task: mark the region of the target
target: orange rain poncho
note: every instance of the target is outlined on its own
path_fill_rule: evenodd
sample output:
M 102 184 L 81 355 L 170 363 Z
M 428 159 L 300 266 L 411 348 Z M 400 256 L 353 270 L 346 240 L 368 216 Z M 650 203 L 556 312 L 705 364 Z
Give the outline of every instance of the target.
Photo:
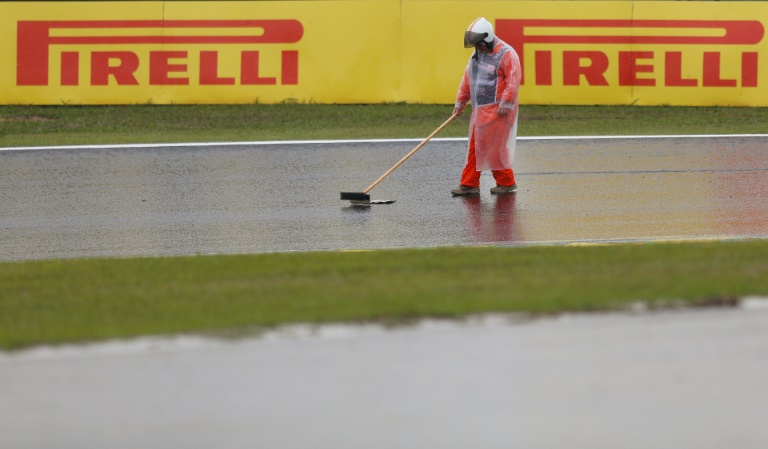
M 515 150 L 517 130 L 518 95 L 522 73 L 518 55 L 511 46 L 498 38 L 494 38 L 493 49 L 491 53 L 474 52 L 465 70 L 456 99 L 456 107 L 462 108 L 472 101 L 472 113 L 470 119 L 470 148 L 475 147 L 476 171 L 489 170 L 503 170 L 512 168 Z M 497 112 L 500 106 L 510 108 L 509 113 L 504 116 L 498 116 Z M 471 162 L 471 154 L 468 154 L 468 163 Z

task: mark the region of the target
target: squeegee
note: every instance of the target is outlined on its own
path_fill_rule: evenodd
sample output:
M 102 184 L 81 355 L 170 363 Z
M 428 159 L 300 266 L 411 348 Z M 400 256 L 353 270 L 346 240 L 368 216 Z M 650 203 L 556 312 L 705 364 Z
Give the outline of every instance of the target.
M 416 152 L 459 115 L 454 114 L 414 148 L 392 167 L 388 170 L 367 188 L 361 192 L 341 192 L 340 197 L 341 200 L 348 200 L 353 204 L 359 204 L 363 205 L 374 204 L 386 204 L 393 203 L 395 200 L 371 200 L 369 193 L 372 189 Z

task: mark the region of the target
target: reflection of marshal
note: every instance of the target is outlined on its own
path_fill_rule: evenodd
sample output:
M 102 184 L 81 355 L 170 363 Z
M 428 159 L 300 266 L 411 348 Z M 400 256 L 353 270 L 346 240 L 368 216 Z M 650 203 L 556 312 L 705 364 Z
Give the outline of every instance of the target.
M 643 86 L 696 87 L 758 87 L 758 54 L 753 48 L 743 49 L 752 51 L 713 51 L 714 46 L 756 46 L 764 38 L 764 26 L 758 21 L 750 20 L 708 21 L 688 20 L 578 20 L 534 19 L 524 20 L 501 19 L 496 21 L 497 34 L 517 49 L 523 64 L 527 46 L 533 46 L 534 64 L 534 85 L 550 86 L 559 82 L 553 82 L 553 75 L 562 75 L 562 86 L 579 86 L 584 78 L 588 86 L 608 86 L 611 78 L 620 86 Z M 721 67 L 737 70 L 738 78 L 723 78 Z M 654 51 L 658 45 L 664 45 L 665 51 Z
M 166 21 L 149 20 L 145 21 L 19 21 L 17 32 L 17 86 L 49 86 L 49 56 L 54 45 L 60 49 L 61 63 L 60 77 L 61 85 L 80 85 L 80 55 L 88 45 L 98 45 L 99 50 L 90 51 L 90 85 L 106 85 L 111 75 L 118 85 L 138 85 L 137 72 L 142 65 L 148 65 L 148 85 L 188 85 L 190 81 L 187 62 L 192 58 L 199 69 L 196 81 L 201 85 L 264 85 L 277 84 L 277 77 L 264 77 L 259 74 L 260 51 L 240 49 L 239 78 L 219 76 L 219 50 L 201 50 L 190 55 L 189 46 L 208 44 L 239 44 L 241 48 L 252 48 L 254 44 L 294 44 L 303 37 L 303 26 L 298 20 L 174 20 Z M 298 84 L 298 50 L 282 50 L 280 57 L 280 84 Z M 151 45 L 147 56 L 124 44 Z M 116 48 L 103 52 L 104 46 Z

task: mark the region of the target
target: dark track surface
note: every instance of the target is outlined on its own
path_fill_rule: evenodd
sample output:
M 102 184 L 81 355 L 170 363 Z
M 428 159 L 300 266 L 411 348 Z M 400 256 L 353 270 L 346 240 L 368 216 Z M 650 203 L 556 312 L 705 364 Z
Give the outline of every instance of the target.
M 373 199 L 394 199 L 397 203 L 360 208 L 339 200 L 339 191 L 362 191 L 414 147 L 419 141 L 190 146 L 186 147 L 65 149 L 0 151 L 0 261 L 79 257 L 183 255 L 443 246 L 448 245 L 557 243 L 684 238 L 739 238 L 768 236 L 768 139 L 764 136 L 578 139 L 526 139 L 519 141 L 516 159 L 518 194 L 493 197 L 488 190 L 494 184 L 489 172 L 483 175 L 482 195 L 474 198 L 453 198 L 448 191 L 457 185 L 467 141 L 432 140 L 371 192 Z

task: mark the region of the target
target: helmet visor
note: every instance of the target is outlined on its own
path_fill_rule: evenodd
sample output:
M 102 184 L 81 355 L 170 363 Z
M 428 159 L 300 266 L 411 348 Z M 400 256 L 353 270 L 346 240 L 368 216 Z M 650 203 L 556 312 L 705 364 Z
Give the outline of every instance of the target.
M 484 40 L 488 35 L 488 33 L 478 33 L 470 31 L 466 31 L 464 37 L 464 47 L 469 48 L 473 47 Z

